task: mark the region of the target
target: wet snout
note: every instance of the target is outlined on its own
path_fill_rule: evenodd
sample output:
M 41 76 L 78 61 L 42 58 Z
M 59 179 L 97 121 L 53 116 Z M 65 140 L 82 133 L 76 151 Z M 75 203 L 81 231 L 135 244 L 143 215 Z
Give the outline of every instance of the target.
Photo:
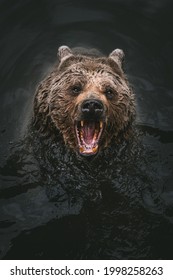
M 104 106 L 102 102 L 103 101 L 101 101 L 97 99 L 88 99 L 84 101 L 83 102 L 81 106 L 81 111 L 84 119 L 99 119 L 103 116 L 104 110 Z

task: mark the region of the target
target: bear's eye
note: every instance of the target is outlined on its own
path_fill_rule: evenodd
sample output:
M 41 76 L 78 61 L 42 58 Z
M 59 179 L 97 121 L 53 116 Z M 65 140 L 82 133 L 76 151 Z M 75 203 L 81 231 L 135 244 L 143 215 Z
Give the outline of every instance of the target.
M 76 95 L 80 93 L 82 89 L 83 88 L 79 85 L 75 85 L 71 87 L 71 92 Z
M 108 99 L 112 99 L 115 95 L 114 90 L 112 88 L 108 87 L 109 88 L 106 88 L 104 92 L 106 96 Z

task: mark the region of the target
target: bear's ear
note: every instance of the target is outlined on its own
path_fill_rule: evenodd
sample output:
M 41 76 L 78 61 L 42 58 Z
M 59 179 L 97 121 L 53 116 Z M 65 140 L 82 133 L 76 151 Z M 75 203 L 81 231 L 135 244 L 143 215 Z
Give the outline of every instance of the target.
M 60 47 L 59 47 L 57 55 L 58 55 L 60 62 L 61 62 L 74 54 L 72 53 L 71 49 L 67 46 L 62 46 Z
M 122 66 L 122 63 L 124 59 L 124 55 L 125 57 L 123 50 L 119 49 L 116 49 L 114 50 L 110 53 L 109 58 L 113 59 L 118 65 L 121 69 Z

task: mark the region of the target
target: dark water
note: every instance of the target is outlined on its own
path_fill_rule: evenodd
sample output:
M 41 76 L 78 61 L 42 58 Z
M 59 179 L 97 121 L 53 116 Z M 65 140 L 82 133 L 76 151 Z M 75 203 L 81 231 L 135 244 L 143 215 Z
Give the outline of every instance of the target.
M 173 23 L 171 1 L 167 0 L 153 1 L 121 0 L 96 1 L 76 0 L 6 1 L 0 0 L 0 28 L 1 32 L 0 49 L 0 65 L 1 73 L 0 94 L 1 98 L 0 111 L 0 257 L 6 259 L 173 259 L 173 254 L 173 76 L 172 29 Z M 110 148 L 93 162 L 83 161 L 65 148 L 62 144 L 49 146 L 44 151 L 31 132 L 29 135 L 25 132 L 32 106 L 32 100 L 36 86 L 49 70 L 55 61 L 58 47 L 65 44 L 71 47 L 79 46 L 96 47 L 107 55 L 115 48 L 122 48 L 126 55 L 125 67 L 130 81 L 134 86 L 137 102 L 137 136 L 128 147 L 121 145 L 116 149 Z

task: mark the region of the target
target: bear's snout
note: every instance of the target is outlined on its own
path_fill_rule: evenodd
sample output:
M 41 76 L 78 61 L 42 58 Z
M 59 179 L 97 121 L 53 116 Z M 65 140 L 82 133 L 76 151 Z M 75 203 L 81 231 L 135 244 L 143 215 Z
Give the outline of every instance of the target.
M 103 115 L 104 111 L 104 107 L 103 103 L 99 100 L 95 99 L 88 99 L 86 100 L 82 103 L 81 108 L 82 115 L 84 119 L 100 119 Z

